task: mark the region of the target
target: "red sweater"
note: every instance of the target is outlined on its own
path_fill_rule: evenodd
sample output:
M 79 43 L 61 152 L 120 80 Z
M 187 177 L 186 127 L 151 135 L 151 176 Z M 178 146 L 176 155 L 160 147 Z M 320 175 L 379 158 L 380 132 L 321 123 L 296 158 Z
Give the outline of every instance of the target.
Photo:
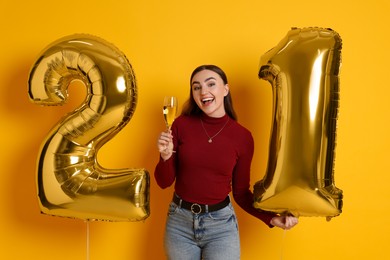
M 183 200 L 201 204 L 215 204 L 221 202 L 232 190 L 234 199 L 242 209 L 261 220 L 268 225 L 275 214 L 257 210 L 252 206 L 253 200 L 253 194 L 250 190 L 250 173 L 251 163 L 254 151 L 254 143 L 252 135 L 248 130 L 226 115 L 221 118 L 212 118 L 204 115 L 200 116 L 180 116 L 173 122 L 172 131 L 175 154 L 165 162 L 162 157 L 156 166 L 154 176 L 160 188 L 167 188 L 175 182 L 175 191 Z M 212 143 L 208 142 L 208 136 L 213 137 L 223 126 L 229 119 L 229 121 L 219 134 L 212 139 Z M 200 118 L 202 119 L 206 133 L 202 126 Z

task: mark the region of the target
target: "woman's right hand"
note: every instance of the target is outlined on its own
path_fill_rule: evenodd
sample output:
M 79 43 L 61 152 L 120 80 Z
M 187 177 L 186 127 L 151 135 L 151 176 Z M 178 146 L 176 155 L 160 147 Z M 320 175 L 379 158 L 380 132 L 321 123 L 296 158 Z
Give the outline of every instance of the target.
M 173 137 L 171 133 L 171 130 L 168 130 L 164 132 L 161 132 L 157 141 L 157 147 L 160 153 L 161 158 L 165 161 L 169 159 L 172 155 L 173 151 Z

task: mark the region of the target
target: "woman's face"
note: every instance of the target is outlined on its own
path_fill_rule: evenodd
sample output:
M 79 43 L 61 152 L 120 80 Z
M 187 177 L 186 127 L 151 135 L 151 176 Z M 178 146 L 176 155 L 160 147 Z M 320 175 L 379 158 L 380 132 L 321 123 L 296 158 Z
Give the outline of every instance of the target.
M 229 93 L 229 89 L 228 85 L 224 83 L 222 79 L 218 74 L 213 71 L 209 70 L 203 70 L 195 74 L 191 82 L 192 95 L 194 100 L 200 109 L 207 115 L 211 117 L 221 117 L 225 115 L 224 101 L 224 97 Z

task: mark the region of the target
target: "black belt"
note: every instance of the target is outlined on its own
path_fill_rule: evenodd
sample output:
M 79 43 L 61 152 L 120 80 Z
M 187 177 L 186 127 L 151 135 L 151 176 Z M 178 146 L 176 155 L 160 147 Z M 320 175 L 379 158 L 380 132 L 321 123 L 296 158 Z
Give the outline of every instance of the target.
M 179 206 L 180 207 L 189 210 L 194 214 L 198 214 L 208 212 L 216 211 L 221 209 L 225 207 L 230 204 L 230 199 L 228 195 L 222 202 L 216 204 L 210 205 L 201 204 L 188 202 L 179 198 L 175 193 L 173 197 L 173 202 Z

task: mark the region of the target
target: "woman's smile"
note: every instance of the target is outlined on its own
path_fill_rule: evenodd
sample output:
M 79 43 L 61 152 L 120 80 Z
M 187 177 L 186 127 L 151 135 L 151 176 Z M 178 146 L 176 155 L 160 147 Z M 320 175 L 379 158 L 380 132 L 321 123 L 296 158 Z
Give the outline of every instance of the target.
M 202 103 L 205 105 L 210 105 L 210 102 L 211 104 L 214 100 L 214 98 L 213 97 L 210 97 L 202 99 Z
M 211 117 L 221 117 L 225 115 L 224 98 L 229 92 L 229 87 L 216 72 L 209 70 L 204 70 L 197 73 L 193 78 L 191 83 L 192 89 L 192 93 L 194 100 L 197 104 L 200 109 L 207 115 Z

